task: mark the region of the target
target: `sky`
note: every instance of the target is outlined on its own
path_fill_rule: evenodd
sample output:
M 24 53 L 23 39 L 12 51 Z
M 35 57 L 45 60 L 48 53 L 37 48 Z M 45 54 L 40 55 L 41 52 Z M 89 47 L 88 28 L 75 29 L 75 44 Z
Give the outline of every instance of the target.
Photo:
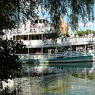
M 79 27 L 78 30 L 83 30 L 84 32 L 85 30 L 90 29 L 90 30 L 94 30 L 95 31 L 95 19 L 94 20 L 93 22 L 88 22 L 85 27 L 83 22 L 79 22 Z M 47 18 L 50 21 L 50 18 L 47 11 L 47 13 L 45 13 L 45 15 L 43 16 L 43 14 L 39 11 L 38 15 L 41 17 Z M 70 31 L 70 34 L 74 34 L 76 31 L 72 31 L 69 25 L 69 31 Z M 67 23 L 67 18 L 66 17 L 63 18 L 64 21 Z M 94 5 L 94 16 L 95 16 L 95 5 Z M 95 17 L 94 17 L 95 18 Z

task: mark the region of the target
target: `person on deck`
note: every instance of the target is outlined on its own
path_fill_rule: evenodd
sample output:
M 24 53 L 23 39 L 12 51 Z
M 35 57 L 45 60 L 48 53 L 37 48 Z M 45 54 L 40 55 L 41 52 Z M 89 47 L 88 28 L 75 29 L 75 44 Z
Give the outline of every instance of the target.
M 61 40 L 63 43 L 64 39 L 64 36 L 63 34 L 61 39 L 63 40 Z

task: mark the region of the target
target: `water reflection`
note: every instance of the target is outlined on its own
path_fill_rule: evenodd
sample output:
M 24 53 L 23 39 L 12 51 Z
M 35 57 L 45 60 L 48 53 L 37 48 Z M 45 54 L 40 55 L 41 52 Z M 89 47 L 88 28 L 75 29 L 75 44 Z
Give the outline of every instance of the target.
M 30 71 L 30 69 L 28 69 L 28 73 L 24 76 L 21 78 L 17 78 L 13 81 L 15 81 L 14 88 L 14 93 L 16 94 L 9 94 L 12 95 L 94 95 L 95 91 L 95 76 L 93 72 L 92 71 L 91 72 L 92 68 L 61 68 L 63 69 L 59 68 L 52 68 L 56 71 L 52 72 L 54 73 L 44 74 L 44 72 L 39 76 L 33 76 L 33 74 L 29 73 Z

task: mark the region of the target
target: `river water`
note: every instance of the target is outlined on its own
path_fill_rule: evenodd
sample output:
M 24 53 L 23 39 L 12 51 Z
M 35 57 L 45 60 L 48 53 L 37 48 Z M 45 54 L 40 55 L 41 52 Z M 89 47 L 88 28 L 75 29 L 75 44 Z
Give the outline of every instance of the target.
M 28 76 L 24 76 L 20 78 L 16 78 L 14 79 L 15 83 L 14 81 L 14 86 L 15 94 L 9 94 L 12 95 L 95 95 L 95 82 L 94 67 L 90 68 L 69 68 L 71 67 L 67 68 L 56 68 L 57 67 L 53 68 L 54 69 L 58 70 L 56 71 L 58 72 L 47 73 L 49 74 L 44 74 L 44 72 L 39 76 L 35 75 L 37 76 L 30 75 L 32 74 L 28 72 L 27 75 Z M 51 68 L 52 70 L 52 66 Z

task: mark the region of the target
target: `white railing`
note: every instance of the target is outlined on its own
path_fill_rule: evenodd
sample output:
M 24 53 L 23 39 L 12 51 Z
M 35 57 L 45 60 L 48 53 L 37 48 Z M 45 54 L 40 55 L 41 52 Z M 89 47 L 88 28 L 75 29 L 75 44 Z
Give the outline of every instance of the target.
M 49 54 L 51 53 L 45 53 L 41 54 L 43 53 L 38 54 L 30 53 L 32 54 L 27 55 L 29 54 L 16 54 L 18 55 L 20 59 L 53 59 L 61 56 L 65 56 L 64 55 L 62 52 L 61 54 L 53 53 Z
M 95 38 L 82 38 L 84 37 L 78 38 L 69 38 L 71 37 L 65 39 L 64 37 L 63 41 L 64 42 L 60 41 L 65 44 L 66 43 L 73 43 L 71 44 L 78 43 L 88 43 L 95 42 Z M 59 38 L 58 40 L 60 40 Z
M 48 24 L 45 26 L 45 24 L 39 24 L 41 25 L 37 24 L 37 27 L 35 24 L 33 27 L 33 24 L 30 28 L 29 26 L 26 28 L 24 27 L 20 29 L 21 28 L 12 30 L 13 31 L 13 35 L 17 35 L 17 34 L 21 35 L 29 33 L 33 34 L 37 34 L 50 33 L 55 32 L 55 31 L 54 27 Z M 48 33 L 48 31 L 49 31 L 49 32 Z
M 43 46 L 52 45 L 65 45 L 63 46 L 68 45 L 69 46 L 74 44 L 78 45 L 76 44 L 84 44 L 95 43 L 95 38 L 69 38 L 63 39 L 63 42 L 61 38 L 60 38 L 53 40 L 54 39 L 40 40 L 23 40 L 23 42 L 25 45 L 29 45 L 33 47 L 41 46 L 39 47 Z
M 26 40 L 22 42 L 27 46 L 29 45 L 31 47 L 37 47 L 38 46 L 39 47 L 49 45 L 55 45 L 55 43 L 56 45 L 55 40 L 50 39 L 48 40 L 43 40 L 45 41 L 41 40 L 28 40 L 30 41 Z
M 84 56 L 86 54 L 83 52 L 69 51 L 67 51 L 65 52 L 50 53 L 45 53 L 41 54 L 43 53 L 37 54 L 32 53 L 28 55 L 29 54 L 16 54 L 18 55 L 20 59 L 49 59 L 62 58 L 73 57 Z

